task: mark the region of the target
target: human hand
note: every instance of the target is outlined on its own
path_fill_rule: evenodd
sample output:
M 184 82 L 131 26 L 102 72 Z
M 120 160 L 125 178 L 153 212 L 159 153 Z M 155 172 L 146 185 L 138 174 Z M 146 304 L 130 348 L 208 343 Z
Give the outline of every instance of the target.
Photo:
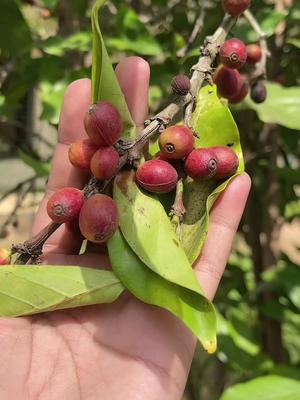
M 0 398 L 4 400 L 49 400 L 97 400 L 139 399 L 148 400 L 180 400 L 185 387 L 195 347 L 195 338 L 181 322 L 165 310 L 144 304 L 125 292 L 114 304 L 91 306 L 14 319 L 0 318 L 0 342 L 1 350 L 0 373 Z M 211 213 L 208 236 L 199 259 L 195 264 L 195 272 L 207 297 L 213 298 L 228 259 L 233 239 L 244 208 L 250 187 L 249 175 L 243 174 L 235 179 L 217 201 Z M 47 199 L 55 191 L 66 186 L 82 188 L 88 178 L 87 174 L 72 167 L 68 159 L 68 145 L 84 135 L 83 117 L 90 104 L 91 94 L 90 81 L 84 78 L 70 85 L 65 95 L 59 130 L 59 142 L 56 148 L 46 194 L 35 219 L 33 233 L 38 233 L 49 221 L 46 210 Z M 90 245 L 86 254 L 78 256 L 82 238 L 65 226 L 61 226 L 57 232 L 48 240 L 44 248 L 43 262 L 49 264 L 72 265 L 100 268 L 110 268 L 106 252 L 100 246 Z M 117 66 L 116 72 L 131 113 L 137 125 L 141 126 L 146 118 L 148 109 L 149 68 L 145 61 L 137 57 L 129 57 Z

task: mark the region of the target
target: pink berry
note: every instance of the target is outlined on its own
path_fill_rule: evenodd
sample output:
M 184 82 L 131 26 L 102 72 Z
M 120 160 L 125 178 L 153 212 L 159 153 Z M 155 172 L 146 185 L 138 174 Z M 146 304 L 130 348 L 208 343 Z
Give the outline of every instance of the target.
M 109 146 L 115 144 L 119 139 L 123 128 L 122 119 L 120 114 L 116 107 L 109 103 L 104 101 L 99 101 L 91 106 L 85 116 L 84 123 L 86 131 L 91 140 L 96 144 L 100 146 Z
M 240 102 L 243 101 L 248 94 L 249 90 L 249 86 L 246 78 L 243 74 L 241 77 L 241 86 L 239 92 L 234 96 L 228 99 L 231 104 L 235 104 Z
M 238 70 L 234 69 L 229 69 L 222 65 L 220 65 L 216 70 L 213 77 L 214 82 L 217 86 L 219 96 L 223 97 L 228 99 L 237 95 L 240 90 L 242 85 L 242 81 L 241 76 Z
M 153 159 L 146 162 L 139 167 L 136 173 L 136 179 L 140 186 L 146 190 L 150 192 L 157 193 L 167 193 L 174 189 L 176 185 L 178 178 L 177 172 L 173 166 L 167 162 L 159 159 Z
M 84 201 L 84 196 L 82 192 L 78 189 L 71 187 L 67 187 L 58 191 L 52 195 L 48 201 L 47 206 L 47 211 L 49 216 L 54 222 L 59 223 L 63 223 L 71 221 L 74 218 L 78 216 Z
M 211 147 L 210 149 L 214 154 L 217 162 L 217 166 L 216 173 L 214 177 L 216 179 L 222 179 L 227 178 L 233 175 L 236 171 L 238 167 L 239 163 L 238 157 L 234 151 L 230 147 L 226 146 L 217 146 L 215 147 Z
M 94 243 L 104 243 L 114 234 L 118 227 L 119 219 L 118 209 L 116 204 L 113 199 L 106 195 L 102 194 L 95 194 L 86 200 L 80 212 L 79 220 L 79 224 L 82 235 L 88 240 Z
M 243 12 L 250 6 L 251 0 L 223 0 L 223 7 L 226 12 L 232 16 L 237 16 L 241 14 Z
M 246 46 L 247 54 L 247 63 L 252 64 L 254 64 L 260 61 L 262 56 L 262 52 L 261 47 L 255 44 L 250 44 Z
M 224 42 L 220 49 L 220 59 L 224 66 L 228 68 L 239 69 L 245 64 L 247 57 L 247 52 L 245 44 L 237 38 L 233 38 Z
M 72 165 L 78 168 L 88 170 L 90 169 L 90 165 L 91 159 L 94 154 L 97 150 L 99 146 L 98 146 L 93 142 L 89 139 L 81 139 L 83 140 L 78 140 L 71 145 L 69 149 L 69 159 Z
M 187 127 L 183 125 L 175 125 L 168 128 L 161 133 L 159 140 L 159 144 L 161 156 L 167 159 L 179 159 L 183 158 L 190 153 L 193 149 L 195 139 L 192 130 Z
M 0 265 L 9 265 L 10 263 L 10 253 L 7 249 L 3 248 L 0 248 Z
M 212 178 L 216 174 L 217 166 L 217 161 L 214 152 L 211 151 L 211 148 L 199 148 L 192 151 L 187 158 L 185 162 L 185 168 L 186 174 L 194 179 L 199 180 L 206 180 Z
M 106 180 L 110 179 L 116 175 L 118 169 L 119 161 L 119 155 L 117 151 L 112 147 L 100 147 L 93 156 L 91 160 L 90 166 L 92 173 L 97 179 L 102 180 Z

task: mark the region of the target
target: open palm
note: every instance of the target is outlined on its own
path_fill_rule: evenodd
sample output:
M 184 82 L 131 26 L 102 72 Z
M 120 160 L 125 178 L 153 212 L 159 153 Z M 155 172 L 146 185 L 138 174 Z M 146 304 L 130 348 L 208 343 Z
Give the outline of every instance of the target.
M 1 348 L 0 375 L 0 400 L 40 400 L 97 400 L 139 399 L 148 400 L 180 400 L 185 386 L 195 347 L 195 339 L 180 321 L 166 311 L 140 302 L 125 292 L 115 303 L 47 313 L 31 317 L 12 319 L 0 318 L 0 344 Z M 195 266 L 195 272 L 207 296 L 213 297 L 227 261 L 233 238 L 244 208 L 250 186 L 249 176 L 243 174 L 231 183 L 213 208 L 208 236 L 201 255 Z M 88 178 L 87 174 L 72 167 L 68 160 L 68 146 L 77 139 L 84 137 L 83 118 L 91 100 L 90 80 L 84 79 L 70 85 L 65 95 L 59 130 L 59 143 L 56 149 L 46 194 L 35 220 L 33 231 L 37 232 L 49 222 L 45 207 L 48 197 L 59 188 L 67 186 L 82 188 Z M 85 255 L 77 256 L 82 238 L 74 231 L 63 225 L 47 242 L 43 258 L 46 264 L 80 265 L 97 268 L 109 268 L 109 262 L 104 250 L 92 244 Z M 129 57 L 119 64 L 116 72 L 133 118 L 140 127 L 147 116 L 148 102 L 149 68 L 145 61 L 136 57 Z

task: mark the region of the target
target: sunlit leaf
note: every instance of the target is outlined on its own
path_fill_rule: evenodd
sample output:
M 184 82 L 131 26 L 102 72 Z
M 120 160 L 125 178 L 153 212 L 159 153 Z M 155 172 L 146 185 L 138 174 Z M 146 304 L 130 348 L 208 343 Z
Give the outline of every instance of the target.
M 72 308 L 87 305 L 113 302 L 121 294 L 124 288 L 117 277 L 110 271 L 95 269 L 78 267 L 54 266 L 1 266 L 0 271 L 0 317 L 8 316 L 11 317 L 29 315 L 52 310 Z
M 252 400 L 256 399 L 265 400 L 298 400 L 300 397 L 300 383 L 296 380 L 274 375 L 260 377 L 249 381 L 245 383 L 238 384 L 231 387 L 225 391 L 220 400 Z
M 136 255 L 129 246 L 121 233 L 118 231 L 108 243 L 109 254 L 115 274 L 129 291 L 139 299 L 146 303 L 158 306 L 168 310 L 182 320 L 200 341 L 205 349 L 209 352 L 214 352 L 216 345 L 216 336 L 215 338 L 216 326 L 215 314 L 212 307 L 208 307 L 208 303 L 205 298 L 191 291 L 170 282 L 162 278 L 150 270 Z

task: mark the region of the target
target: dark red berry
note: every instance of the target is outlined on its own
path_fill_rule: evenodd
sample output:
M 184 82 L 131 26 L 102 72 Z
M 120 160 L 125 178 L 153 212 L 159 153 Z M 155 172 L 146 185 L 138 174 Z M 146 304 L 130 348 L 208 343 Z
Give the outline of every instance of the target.
M 174 93 L 178 95 L 187 95 L 190 89 L 191 85 L 190 80 L 186 75 L 181 74 L 176 76 L 172 79 L 171 86 L 171 87 Z
M 174 125 L 164 130 L 160 136 L 159 141 L 160 152 L 162 157 L 169 159 L 179 159 L 183 158 L 190 153 L 193 149 L 195 139 L 192 130 L 187 127 L 183 125 Z
M 102 243 L 107 241 L 114 234 L 118 227 L 119 219 L 118 209 L 116 204 L 113 199 L 106 195 L 102 194 L 95 194 L 86 200 L 80 212 L 79 219 L 79 225 L 82 235 L 88 240 L 94 243 Z
M 9 265 L 10 263 L 10 259 L 11 255 L 9 251 L 4 248 L 0 248 L 0 265 Z
M 226 12 L 232 16 L 238 16 L 250 6 L 251 0 L 223 0 L 223 7 Z
M 78 168 L 89 170 L 90 168 L 90 162 L 92 157 L 97 150 L 99 146 L 98 146 L 89 139 L 83 139 L 75 142 L 70 146 L 69 151 L 69 159 L 72 165 Z
M 250 94 L 251 98 L 254 102 L 259 104 L 264 102 L 266 99 L 267 95 L 267 91 L 266 87 L 263 82 L 259 81 L 256 81 L 251 88 L 251 92 Z
M 238 157 L 234 151 L 230 147 L 224 146 L 218 146 L 216 147 L 211 147 L 210 149 L 213 153 L 217 162 L 217 167 L 214 179 L 222 179 L 227 178 L 233 175 L 236 171 L 238 167 L 239 163 Z
M 174 189 L 176 185 L 178 178 L 177 172 L 173 166 L 167 162 L 162 160 L 156 159 L 147 161 L 139 167 L 136 173 L 136 179 L 140 186 L 150 192 L 157 193 L 167 193 Z
M 122 130 L 122 119 L 120 114 L 118 110 L 113 105 L 105 101 L 101 101 L 96 103 L 91 106 L 86 114 L 84 121 L 85 128 L 88 135 L 92 141 L 96 144 L 100 146 L 107 146 L 115 144 L 119 140 Z
M 116 175 L 118 169 L 119 161 L 119 155 L 117 151 L 112 147 L 101 147 L 96 151 L 91 160 L 90 166 L 92 174 L 99 180 L 106 180 L 110 179 Z
M 69 221 L 78 216 L 84 201 L 84 196 L 82 192 L 78 189 L 71 187 L 67 187 L 58 191 L 52 195 L 48 201 L 47 206 L 47 211 L 49 216 L 54 222 L 59 223 L 64 223 Z
M 249 90 L 249 86 L 246 78 L 243 74 L 241 77 L 241 79 L 242 83 L 239 91 L 236 95 L 228 99 L 231 104 L 235 104 L 240 102 L 243 101 L 248 94 Z
M 235 69 L 230 69 L 225 67 L 221 64 L 216 70 L 213 77 L 214 82 L 217 86 L 219 96 L 224 97 L 228 99 L 237 95 L 240 90 L 242 85 L 242 81 L 240 73 Z
M 210 148 L 199 148 L 192 151 L 187 158 L 185 162 L 185 168 L 186 174 L 194 179 L 199 180 L 206 180 L 212 178 L 216 174 L 217 166 L 217 161 L 214 152 L 212 152 Z
M 262 52 L 261 47 L 255 44 L 250 44 L 246 46 L 247 52 L 247 62 L 250 64 L 254 64 L 260 61 L 262 56 Z
M 224 42 L 220 49 L 220 59 L 224 66 L 228 68 L 239 69 L 245 64 L 247 57 L 247 52 L 245 44 L 237 38 L 233 38 Z

